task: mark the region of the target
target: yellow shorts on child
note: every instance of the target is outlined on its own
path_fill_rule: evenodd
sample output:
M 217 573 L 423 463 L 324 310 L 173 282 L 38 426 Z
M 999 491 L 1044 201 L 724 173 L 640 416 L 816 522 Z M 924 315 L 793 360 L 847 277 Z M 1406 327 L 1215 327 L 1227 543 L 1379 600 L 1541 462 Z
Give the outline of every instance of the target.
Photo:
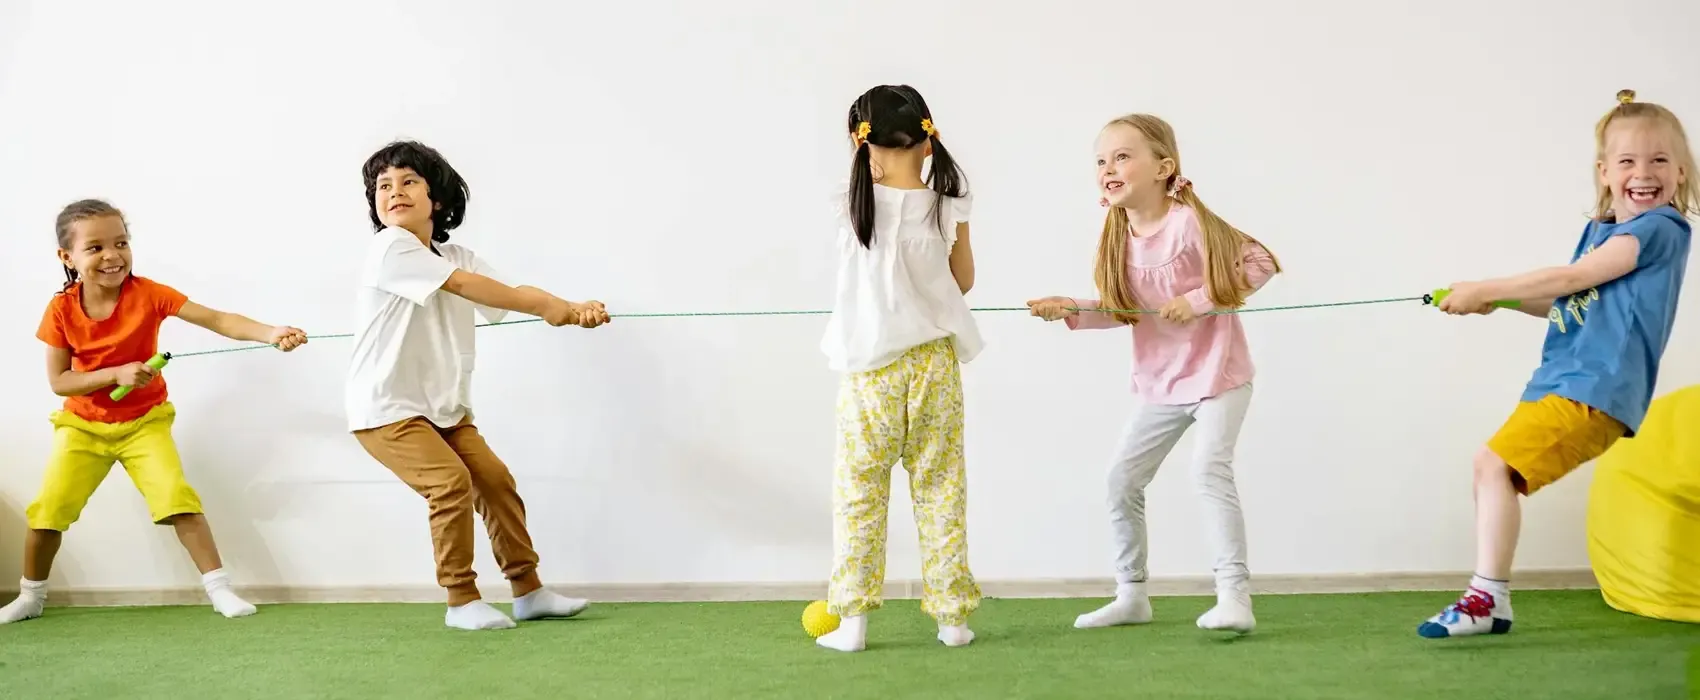
M 1552 483 L 1584 464 L 1603 455 L 1628 430 L 1621 422 L 1596 409 L 1563 397 L 1548 395 L 1537 401 L 1520 403 L 1506 423 L 1489 441 L 1488 448 L 1508 464 L 1520 478 L 1516 484 L 1519 491 L 1526 495 Z
M 53 451 L 37 498 L 25 511 L 29 528 L 64 532 L 74 523 L 98 486 L 105 480 L 115 462 L 121 463 L 146 502 L 153 522 L 160 523 L 173 515 L 202 513 L 198 494 L 187 483 L 171 430 L 175 416 L 175 408 L 167 401 L 136 420 L 118 423 L 96 423 L 64 411 L 56 411 L 50 418 L 55 427 Z

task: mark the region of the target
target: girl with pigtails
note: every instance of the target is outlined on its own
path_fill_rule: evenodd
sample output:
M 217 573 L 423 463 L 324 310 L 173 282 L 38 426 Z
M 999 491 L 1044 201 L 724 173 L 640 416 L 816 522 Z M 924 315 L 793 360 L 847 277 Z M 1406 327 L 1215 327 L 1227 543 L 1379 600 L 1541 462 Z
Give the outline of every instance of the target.
M 886 558 L 887 520 L 892 470 L 900 462 L 908 474 L 924 569 L 923 611 L 938 621 L 940 642 L 955 648 L 973 641 L 966 619 L 978 606 L 982 595 L 967 563 L 963 393 L 958 364 L 973 360 L 985 346 L 964 297 L 974 282 L 974 263 L 969 242 L 970 198 L 963 173 L 944 146 L 924 98 L 909 85 L 881 85 L 865 92 L 850 106 L 847 129 L 855 150 L 849 180 L 836 199 L 838 271 L 836 301 L 821 345 L 832 369 L 843 374 L 837 402 L 838 433 L 834 474 L 834 561 L 828 597 L 828 611 L 843 618 L 838 629 L 816 640 L 823 647 L 850 652 L 865 649 L 868 612 L 881 607 Z

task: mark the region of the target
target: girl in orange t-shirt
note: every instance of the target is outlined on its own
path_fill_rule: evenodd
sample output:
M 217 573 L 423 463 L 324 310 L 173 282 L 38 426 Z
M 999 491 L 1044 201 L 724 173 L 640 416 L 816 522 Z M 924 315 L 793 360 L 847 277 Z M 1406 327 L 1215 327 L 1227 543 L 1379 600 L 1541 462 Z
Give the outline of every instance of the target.
M 198 569 L 215 611 L 232 618 L 253 614 L 257 610 L 232 590 L 197 495 L 186 481 L 171 431 L 176 411 L 167 398 L 165 380 L 144 363 L 157 352 L 158 329 L 166 318 L 175 316 L 233 339 L 267 343 L 287 352 L 308 341 L 301 329 L 264 325 L 242 316 L 196 305 L 175 289 L 132 274 L 129 236 L 121 211 L 100 200 L 81 200 L 66 207 L 57 218 L 58 254 L 67 277 L 64 290 L 49 303 L 36 336 L 48 345 L 47 374 L 53 391 L 66 399 L 63 410 L 54 412 L 55 446 L 38 495 L 26 512 L 29 528 L 19 597 L 0 609 L 0 625 L 42 615 L 48 575 L 63 536 L 116 461 L 123 466 L 146 501 L 152 522 L 172 525 Z M 133 389 L 117 402 L 110 395 L 115 386 Z

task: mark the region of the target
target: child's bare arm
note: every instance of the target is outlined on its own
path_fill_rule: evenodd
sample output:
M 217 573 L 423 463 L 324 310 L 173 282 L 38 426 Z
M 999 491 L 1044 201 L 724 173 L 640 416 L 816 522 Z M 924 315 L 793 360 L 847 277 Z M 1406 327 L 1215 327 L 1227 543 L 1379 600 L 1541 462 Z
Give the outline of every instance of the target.
M 1548 317 L 1551 309 L 1557 298 L 1536 298 L 1534 299 L 1526 299 L 1520 300 L 1516 310 L 1533 317 L 1544 318 Z
M 513 287 L 486 276 L 456 268 L 440 287 L 445 291 L 482 305 L 546 318 L 557 306 L 571 304 L 545 291 L 532 287 Z
M 50 385 L 56 395 L 64 397 L 83 396 L 118 383 L 118 368 L 105 368 L 89 372 L 80 372 L 72 370 L 72 361 L 70 349 L 49 346 L 47 353 L 47 373 Z M 151 373 L 151 369 L 143 365 L 143 369 Z
M 562 299 L 541 289 L 526 285 L 510 286 L 489 277 L 457 268 L 444 282 L 441 289 L 481 305 L 529 314 L 543 319 L 551 325 L 558 326 L 570 324 L 588 328 L 607 323 L 610 319 L 601 304 L 594 302 L 579 304 Z
M 1623 276 L 1634 270 L 1637 264 L 1641 246 L 1637 237 L 1629 235 L 1618 235 L 1569 265 L 1542 268 L 1518 275 L 1484 282 L 1483 292 L 1493 299 L 1542 300 L 1553 300 L 1593 288 Z
M 973 287 L 975 278 L 975 265 L 969 235 L 969 224 L 965 222 L 956 223 L 957 233 L 956 241 L 950 252 L 949 259 L 949 267 L 953 277 L 962 293 L 966 295 Z
M 299 329 L 286 326 L 269 326 L 239 314 L 215 310 L 191 301 L 184 303 L 177 313 L 179 318 L 230 339 L 275 345 L 285 351 L 289 351 L 307 342 L 305 334 Z
M 1511 277 L 1453 284 L 1450 295 L 1438 304 L 1441 310 L 1454 314 L 1475 314 L 1492 312 L 1494 302 L 1504 300 L 1520 300 L 1519 310 L 1531 315 L 1545 316 L 1554 299 L 1560 298 L 1599 286 L 1632 272 L 1638 265 L 1641 243 L 1634 235 L 1617 235 L 1571 264 L 1542 268 Z

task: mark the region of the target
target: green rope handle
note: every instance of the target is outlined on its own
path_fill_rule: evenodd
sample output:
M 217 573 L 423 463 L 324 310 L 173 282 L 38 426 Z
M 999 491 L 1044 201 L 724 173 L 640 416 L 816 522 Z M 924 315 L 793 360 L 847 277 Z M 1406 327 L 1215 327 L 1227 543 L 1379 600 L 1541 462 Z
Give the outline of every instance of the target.
M 1421 301 L 1425 303 L 1433 302 L 1433 295 L 1263 307 L 1259 308 L 1214 310 L 1202 315 L 1220 315 L 1299 310 Z M 821 315 L 831 314 L 831 310 L 773 310 L 769 311 L 635 313 L 608 314 L 612 318 L 742 317 Z M 261 344 L 174 354 L 169 357 L 179 358 L 271 348 L 275 345 Z M 978 307 L 969 310 L 976 313 L 997 312 L 1028 312 L 1029 306 L 1013 307 Z M 538 317 L 518 320 L 476 324 L 478 328 L 542 322 Z M 1124 310 L 1111 309 L 1094 309 L 1103 313 L 1154 314 L 1160 312 L 1152 309 Z M 354 337 L 352 333 L 307 336 L 311 340 L 347 338 Z M 1071 308 L 1068 310 L 1081 311 L 1085 309 Z
M 1452 291 L 1448 289 L 1439 289 L 1423 297 L 1424 303 L 1438 306 Z M 1520 308 L 1521 302 L 1516 300 L 1502 300 L 1491 303 L 1496 308 Z
M 157 372 L 162 370 L 173 356 L 171 353 L 158 353 L 144 363 Z M 121 400 L 131 392 L 135 387 L 133 386 L 119 386 L 111 391 L 109 394 L 110 399 L 115 402 Z

